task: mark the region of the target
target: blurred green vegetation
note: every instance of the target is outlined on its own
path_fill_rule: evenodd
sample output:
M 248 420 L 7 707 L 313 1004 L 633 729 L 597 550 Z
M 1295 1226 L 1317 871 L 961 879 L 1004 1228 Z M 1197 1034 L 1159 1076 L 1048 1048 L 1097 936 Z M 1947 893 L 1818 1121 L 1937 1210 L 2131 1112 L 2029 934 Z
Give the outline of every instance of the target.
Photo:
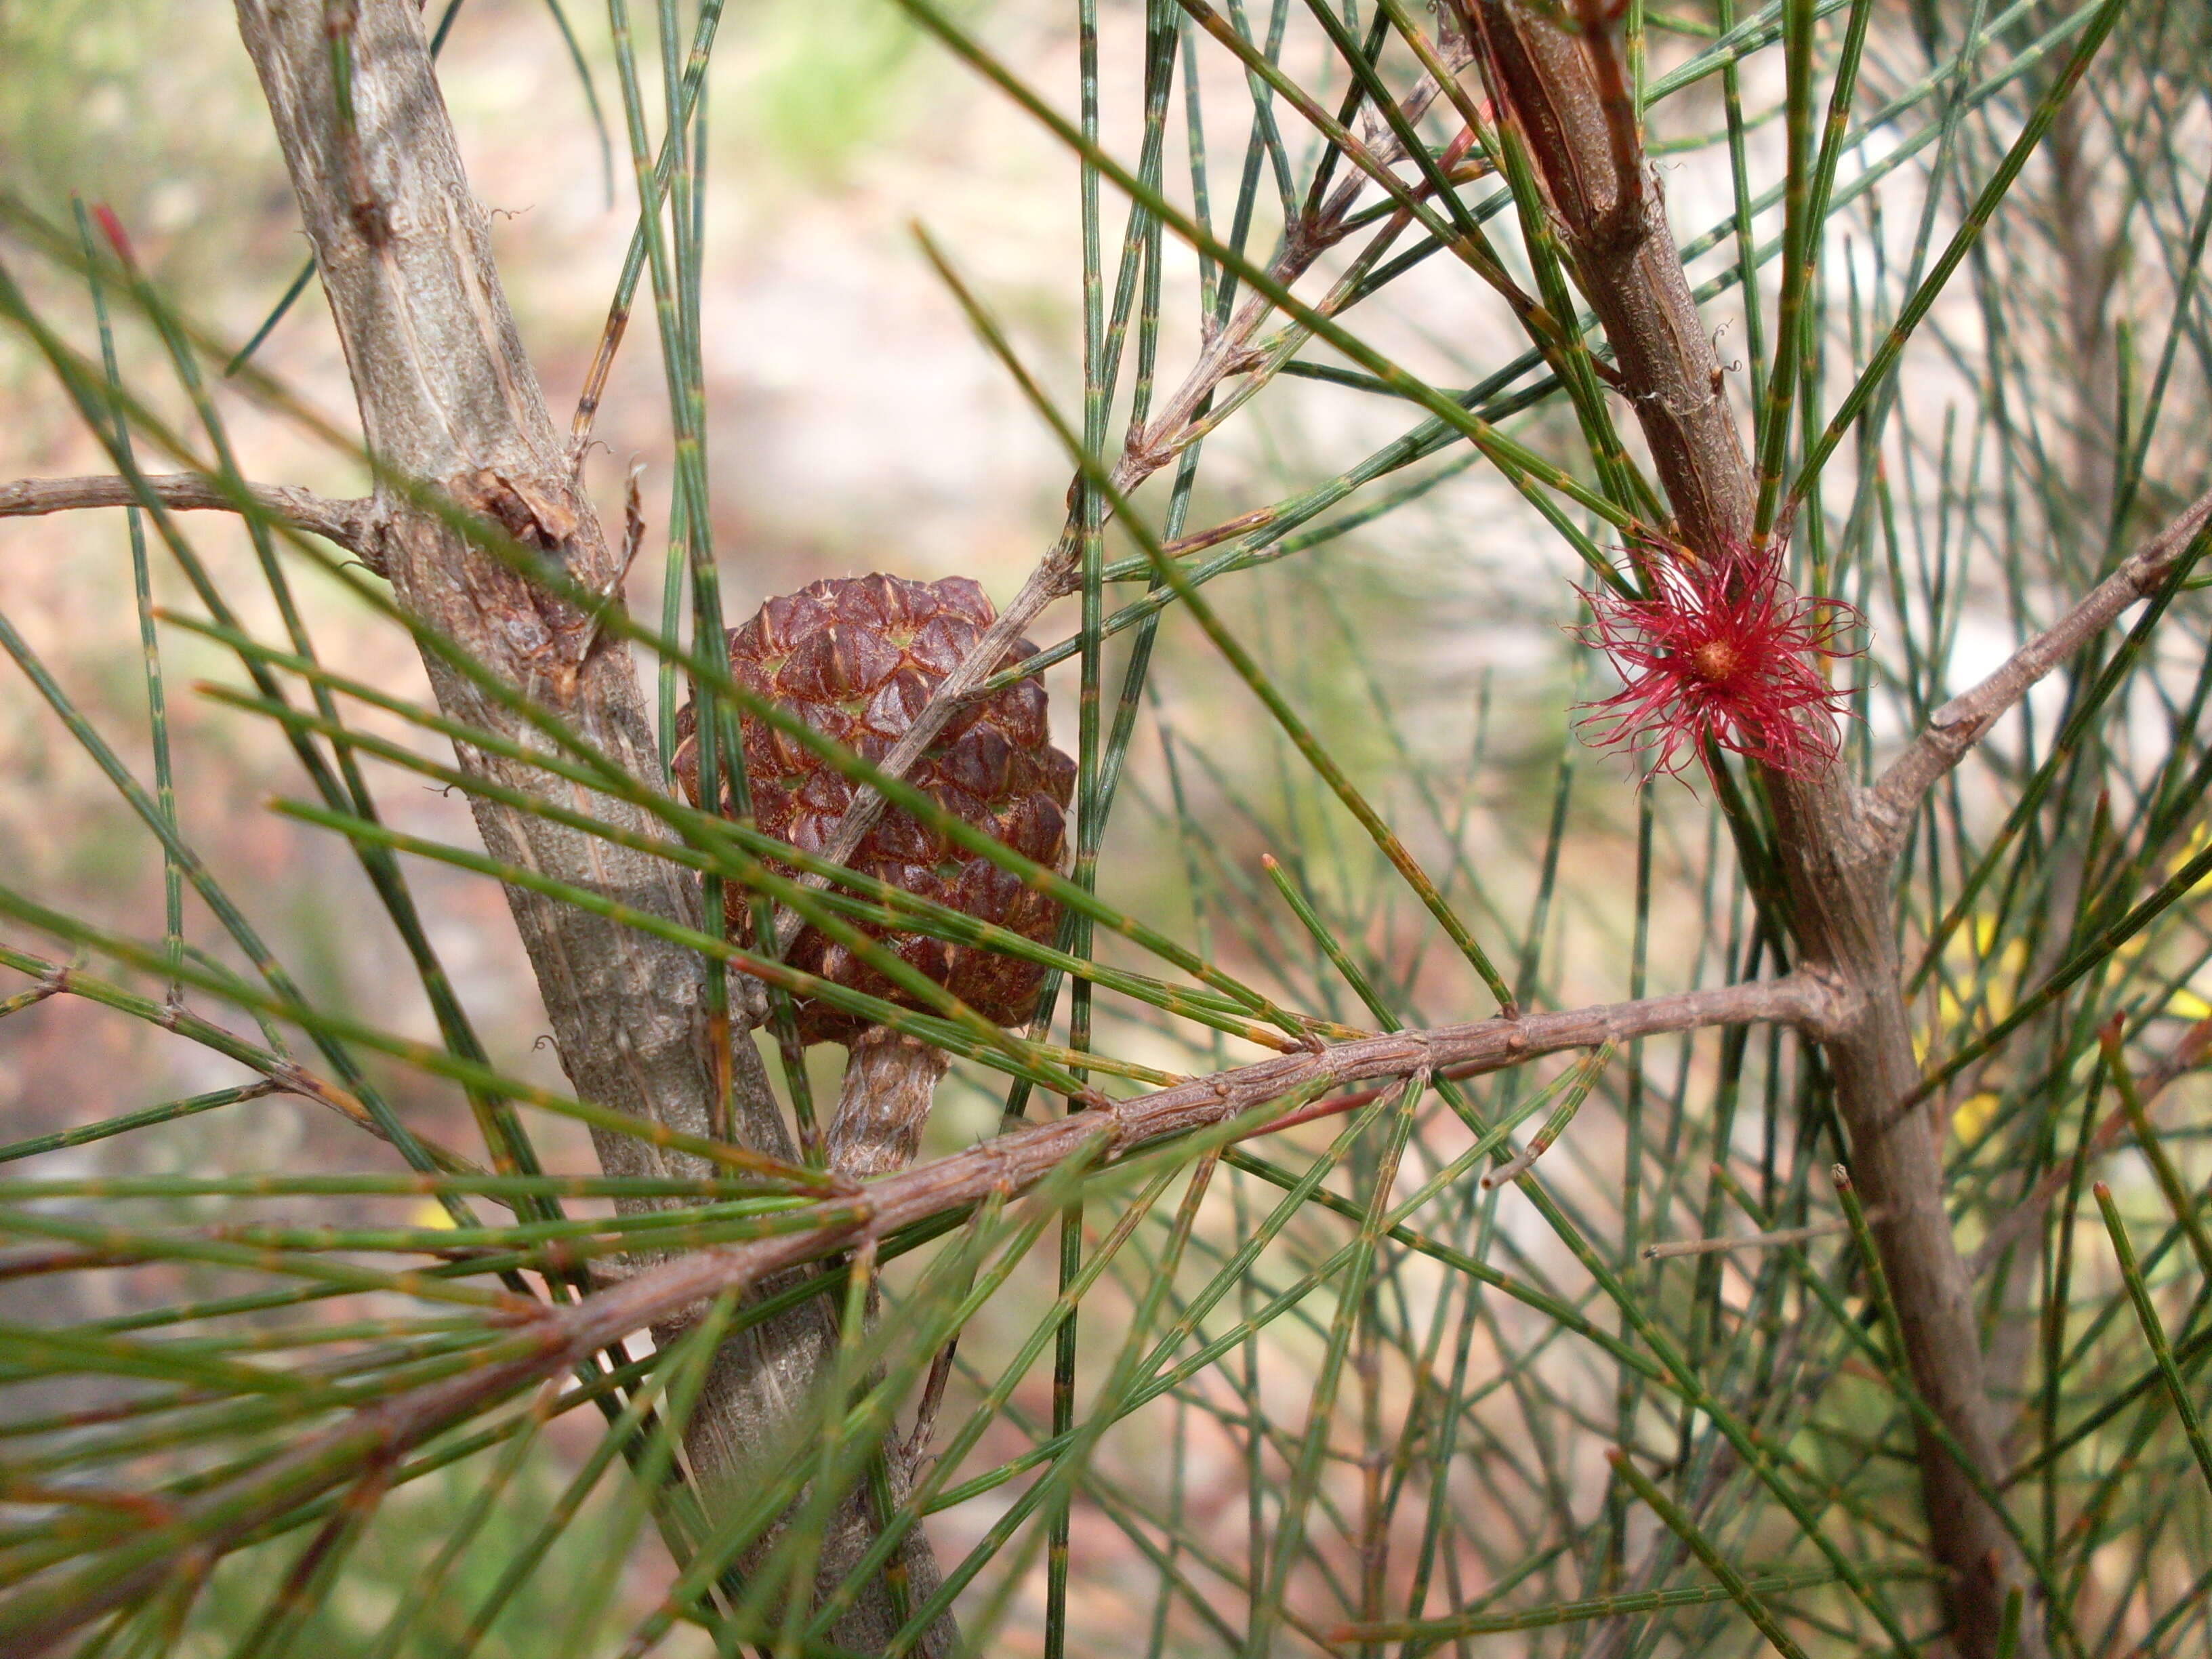
M 112 205 L 125 225 L 157 245 L 157 270 L 163 279 L 198 286 L 216 273 L 240 271 L 244 256 L 266 253 L 278 234 L 297 243 L 289 186 L 228 4 L 168 4 L 166 0 L 0 0 L 0 166 L 8 188 L 64 222 L 70 194 Z

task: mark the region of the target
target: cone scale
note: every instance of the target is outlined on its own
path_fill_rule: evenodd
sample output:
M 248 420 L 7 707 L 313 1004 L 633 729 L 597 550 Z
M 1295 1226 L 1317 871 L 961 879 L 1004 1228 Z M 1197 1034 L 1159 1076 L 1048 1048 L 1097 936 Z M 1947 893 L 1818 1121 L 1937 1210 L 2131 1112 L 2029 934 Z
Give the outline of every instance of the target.
M 872 763 L 879 763 L 913 725 L 939 686 L 972 650 L 996 614 L 979 585 L 962 576 L 927 582 L 877 574 L 823 580 L 767 601 L 751 619 L 726 635 L 730 672 L 738 684 Z M 1031 678 L 967 702 L 908 772 L 907 780 L 946 812 L 1047 868 L 1063 865 L 1075 763 L 1050 743 L 1045 689 Z M 851 868 L 1043 944 L 1052 941 L 1060 917 L 1059 903 L 903 811 L 887 807 L 846 862 Z M 856 791 L 835 766 L 750 714 L 740 723 L 754 820 L 763 832 L 810 854 L 825 854 Z M 857 922 L 857 927 L 996 1024 L 1019 1025 L 1036 1012 L 1043 967 L 975 947 Z M 891 1055 L 902 1055 L 933 1084 L 944 1060 L 908 1039 L 889 1044 L 883 1029 L 817 998 L 793 999 L 802 1042 L 841 1042 L 854 1052 L 838 1121 L 869 1109 L 854 1093 L 879 1090 Z M 923 1005 L 841 945 L 811 927 L 801 931 L 785 956 L 793 967 L 905 1007 Z M 679 714 L 672 769 L 688 799 L 700 805 L 695 708 L 688 704 Z M 852 1134 L 830 1136 L 841 1164 L 880 1164 L 885 1156 L 854 1121 Z M 726 900 L 730 927 L 743 939 L 752 929 L 749 894 L 732 884 Z M 882 1173 L 910 1158 L 919 1118 L 908 1125 L 879 1127 L 902 1144 L 902 1156 L 867 1173 Z M 927 1111 L 929 1090 L 908 1091 L 905 1117 Z M 1000 667 L 1035 653 L 1030 641 L 1016 641 Z

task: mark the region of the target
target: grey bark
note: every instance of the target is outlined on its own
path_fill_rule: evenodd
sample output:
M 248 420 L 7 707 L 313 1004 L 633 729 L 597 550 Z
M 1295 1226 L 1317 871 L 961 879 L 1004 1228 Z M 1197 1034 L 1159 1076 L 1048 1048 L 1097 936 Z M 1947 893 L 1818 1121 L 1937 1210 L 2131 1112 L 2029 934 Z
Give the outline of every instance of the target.
M 486 216 L 471 193 L 416 13 L 410 0 L 236 0 L 240 33 L 261 82 L 345 354 L 368 448 L 392 474 L 435 488 L 546 554 L 591 591 L 613 592 L 622 571 L 550 422 L 493 264 Z M 562 1063 L 579 1096 L 690 1134 L 708 1133 L 711 1082 L 702 962 L 688 951 L 513 887 L 508 902 L 538 980 Z M 386 570 L 401 604 L 537 700 L 641 778 L 655 776 L 658 763 L 646 704 L 625 650 L 602 639 L 586 616 L 554 599 L 435 517 L 385 489 L 375 502 Z M 686 1455 L 710 1515 L 721 1492 L 740 1501 L 817 1419 L 814 1378 L 827 1364 L 834 1339 L 829 1311 L 818 1299 L 724 1345 L 686 1434 Z M 699 903 L 690 879 L 666 863 L 474 797 L 477 828 L 492 856 L 696 927 Z M 742 1033 L 735 1044 L 737 1134 L 749 1147 L 790 1160 L 797 1156 L 751 1043 Z M 643 834 L 652 826 L 632 807 L 498 757 L 463 750 L 464 768 Z M 447 714 L 526 743 L 532 733 L 433 654 L 424 653 L 435 697 Z M 601 1165 L 612 1175 L 706 1173 L 639 1139 L 594 1132 Z M 896 1626 L 889 1594 L 876 1583 L 830 1632 L 840 1646 L 878 1651 Z M 865 1515 L 823 1553 L 824 1580 L 865 1547 Z M 936 1582 L 927 1543 L 917 1528 L 902 1552 L 912 1580 Z M 342 102 L 333 81 L 333 33 L 347 36 L 350 98 Z
M 378 574 L 383 574 L 372 501 L 325 498 L 293 486 L 249 486 L 252 509 L 297 528 L 327 538 L 363 559 Z M 140 499 L 133 481 L 118 476 L 22 479 L 0 486 L 0 517 L 34 516 L 66 511 L 138 506 Z M 143 482 L 156 500 L 171 510 L 242 512 L 245 506 L 217 480 L 194 473 L 148 476 Z

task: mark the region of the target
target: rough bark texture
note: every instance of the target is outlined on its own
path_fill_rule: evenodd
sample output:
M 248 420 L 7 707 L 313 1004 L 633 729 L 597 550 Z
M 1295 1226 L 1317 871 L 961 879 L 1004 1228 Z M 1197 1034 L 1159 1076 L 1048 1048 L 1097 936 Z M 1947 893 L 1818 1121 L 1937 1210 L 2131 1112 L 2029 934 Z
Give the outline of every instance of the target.
M 949 1067 L 946 1053 L 882 1027 L 872 1027 L 852 1043 L 838 1107 L 827 1139 L 827 1157 L 830 1167 L 858 1180 L 870 1180 L 904 1168 L 915 1159 L 937 1086 Z
M 1863 821 L 1856 792 L 1833 773 L 1819 780 L 1767 780 L 1801 966 L 1838 973 L 1853 990 L 1859 1016 L 1824 1045 L 1848 1139 L 1850 1176 L 1875 1219 L 1872 1228 L 1896 1307 L 1909 1370 L 1922 1397 L 1993 1488 L 2002 1477 L 1996 1425 L 1988 1390 L 1972 1279 L 1959 1253 L 1945 1206 L 1939 1126 L 1928 1109 L 1907 1106 L 1920 1081 L 1890 917 L 1889 861 Z M 1942 1588 L 1954 1642 L 1974 1659 L 1995 1654 L 2008 1590 L 2016 1585 L 2032 1598 L 2035 1589 L 2013 1540 L 1952 1455 L 1916 1420 L 1917 1455 L 1930 1552 L 1950 1575 Z M 2023 1623 L 2018 1653 L 2042 1653 L 2039 1622 Z
M 1834 766 L 1804 778 L 1764 773 L 1800 969 L 1832 982 L 1847 1014 L 1821 1038 L 1850 1141 L 1850 1173 L 1870 1212 L 1915 1387 L 1992 1486 L 2001 1474 L 1972 1287 L 1945 1214 L 1940 1144 L 1927 1112 L 1907 1107 L 1920 1076 L 1900 987 L 1890 888 L 1893 840 L 1869 818 L 1860 792 Z M 1618 70 L 1594 5 L 1581 8 L 1587 27 L 1574 34 L 1516 0 L 1456 0 L 1475 37 L 1493 101 L 1528 141 L 1577 280 L 1611 343 L 1683 540 L 1703 553 L 1750 536 L 1755 489 L 1711 339 L 1697 312 L 1653 181 L 1616 87 Z M 1971 1659 L 1993 1656 L 2008 1589 L 2034 1589 L 2011 1538 L 1940 1443 L 1923 1432 L 1917 1454 L 1931 1555 L 1948 1572 L 1942 1591 L 1954 1641 Z M 2039 1620 L 2022 1628 L 2020 1654 L 2041 1654 Z
M 1592 58 L 1579 40 L 1506 0 L 1459 0 L 1481 46 L 1478 54 L 1529 145 L 1585 297 L 1603 329 L 1684 539 L 1700 550 L 1747 535 L 1753 506 L 1747 464 L 1715 352 L 1699 315 L 1639 148 L 1624 170 Z
M 432 485 L 552 557 L 589 589 L 611 592 L 622 573 L 550 422 L 493 264 L 486 217 L 471 193 L 410 0 L 236 0 L 241 33 L 260 79 L 344 349 L 368 447 L 397 475 Z M 684 949 L 513 887 L 508 900 L 545 1002 L 562 1063 L 580 1096 L 692 1134 L 708 1133 L 710 1082 L 701 961 Z M 659 766 L 646 706 L 626 651 L 599 640 L 586 617 L 555 600 L 436 519 L 389 493 L 377 502 L 387 572 L 399 601 L 641 777 Z M 711 1511 L 717 1488 L 746 1495 L 793 1445 L 793 1425 L 816 1421 L 815 1379 L 833 1344 L 829 1313 L 818 1300 L 724 1346 L 685 1438 L 688 1459 Z M 490 854 L 664 916 L 697 924 L 696 892 L 672 865 L 476 799 L 477 823 Z M 796 1155 L 750 1040 L 736 1042 L 738 1134 L 750 1146 L 788 1159 Z M 643 834 L 644 815 L 529 768 L 465 750 L 464 767 Z M 527 742 L 529 730 L 427 653 L 434 693 L 448 715 Z M 847 1649 L 878 1650 L 895 1627 L 890 1596 L 878 1583 L 830 1632 Z M 633 1138 L 596 1135 L 601 1164 L 612 1175 L 706 1173 Z M 852 1516 L 862 1536 L 834 1539 L 823 1553 L 825 1577 L 865 1547 L 865 1516 Z M 937 1580 L 918 1529 L 903 1553 L 915 1582 Z M 333 32 L 346 36 L 350 98 L 341 100 L 333 81 Z

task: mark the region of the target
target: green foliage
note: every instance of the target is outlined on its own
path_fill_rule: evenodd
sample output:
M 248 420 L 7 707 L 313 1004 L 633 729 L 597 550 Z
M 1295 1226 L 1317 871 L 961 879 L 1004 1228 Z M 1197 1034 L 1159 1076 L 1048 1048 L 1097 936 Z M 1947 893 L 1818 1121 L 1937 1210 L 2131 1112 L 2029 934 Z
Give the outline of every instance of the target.
M 764 8 L 748 54 L 754 58 L 740 118 L 800 179 L 840 180 L 860 169 L 870 146 L 890 136 L 904 141 L 915 120 L 908 68 L 918 40 L 917 33 L 892 9 L 865 0 L 828 0 L 827 4 Z
M 525 689 L 405 614 L 379 580 L 242 492 L 272 431 L 333 467 L 374 464 L 279 384 L 216 379 L 240 343 L 51 210 L 64 190 L 138 204 L 163 167 L 41 132 L 67 82 L 99 99 L 113 31 L 186 28 L 164 9 L 0 6 L 0 316 L 57 421 L 137 486 L 125 540 L 99 546 L 173 653 L 221 649 L 215 684 L 165 682 L 145 653 L 146 710 L 76 683 L 82 663 L 0 565 L 0 640 L 42 744 L 75 743 L 116 793 L 55 868 L 84 902 L 0 872 L 0 1054 L 25 1065 L 65 1034 L 115 1030 L 128 1062 L 79 1099 L 15 1103 L 0 1146 L 0 1644 L 77 1640 L 83 1655 L 823 1653 L 830 1619 L 787 1592 L 810 1579 L 831 1498 L 872 1486 L 888 1529 L 866 1576 L 926 1517 L 945 1585 L 901 1589 L 908 1651 L 942 1606 L 974 1652 L 1532 1654 L 1916 1650 L 1938 1616 L 1914 1475 L 1932 1415 L 1905 1361 L 1818 1056 L 1773 1023 L 1639 1036 L 1454 1079 L 1409 1060 L 1335 1080 L 1301 1058 L 1363 1036 L 1773 978 L 1787 965 L 1755 859 L 1772 833 L 1753 780 L 1718 769 L 1693 792 L 1579 744 L 1571 708 L 1607 672 L 1577 644 L 1577 584 L 1625 580 L 1613 544 L 1664 513 L 1607 354 L 1570 281 L 1537 179 L 1483 106 L 1447 18 L 1421 7 L 1036 8 L 842 0 L 747 20 L 733 101 L 711 73 L 720 10 L 660 1 L 566 19 L 605 99 L 624 211 L 641 211 L 617 302 L 647 283 L 672 457 L 658 612 L 580 590 L 499 528 L 385 480 L 521 568 L 658 672 L 664 738 L 679 697 L 775 714 L 725 672 L 703 143 L 727 112 L 804 179 L 868 177 L 878 146 L 930 100 L 1000 96 L 1066 163 L 1080 401 L 1063 403 L 1025 356 L 994 273 L 923 232 L 913 277 L 955 306 L 1063 451 L 1068 510 L 1041 550 L 1066 574 L 1036 662 L 1049 666 L 1082 780 L 1053 947 L 797 855 L 632 776 Z M 1872 778 L 1932 714 L 2200 495 L 2212 404 L 2207 23 L 2200 8 L 2045 0 L 1661 15 L 1632 1 L 1622 20 L 1638 114 L 1794 576 L 1868 618 L 1845 752 Z M 2202 1648 L 2209 1585 L 2204 538 L 2124 625 L 2093 636 L 1912 810 L 1896 909 L 1930 1119 L 1941 1133 L 2010 1462 L 1999 1498 L 2055 1651 L 2179 1655 Z M 627 1182 L 599 1173 L 577 1127 L 646 1132 L 549 1080 L 491 938 L 499 885 L 617 920 L 752 975 L 775 992 L 763 1052 L 801 1123 L 823 1107 L 789 1037 L 788 993 L 826 997 L 960 1057 L 946 1103 L 978 1134 L 1270 1061 L 1237 1115 L 1109 1155 L 1095 1137 L 1026 1190 L 963 1192 L 863 1247 L 822 1170 L 686 1136 L 713 1178 Z M 744 1492 L 709 1490 L 678 1449 L 717 1341 L 822 1296 L 845 1345 L 800 1425 Z M 981 942 L 1045 963 L 1044 1010 L 1002 1033 L 948 998 L 893 1007 L 798 973 L 777 958 L 780 908 L 864 948 L 860 923 Z M 749 893 L 756 927 L 694 927 L 489 857 L 428 789 L 643 847 L 696 878 L 720 919 L 726 885 Z M 645 1264 L 757 1241 L 816 1242 L 768 1304 L 707 1300 L 569 1352 L 547 1340 Z M 195 790 L 227 741 L 264 742 L 296 763 L 262 833 L 295 833 L 367 898 L 290 888 L 213 854 L 234 819 Z M 374 667 L 412 648 L 516 716 L 542 794 L 488 785 L 452 754 L 526 752 Z M 151 124 L 181 88 L 242 129 L 251 97 L 229 64 L 123 88 Z M 145 474 L 210 481 L 249 529 L 245 547 L 163 506 Z M 855 782 L 935 811 L 874 763 L 785 721 Z M 882 1475 L 885 1432 L 913 1428 L 934 1452 L 909 1492 Z

